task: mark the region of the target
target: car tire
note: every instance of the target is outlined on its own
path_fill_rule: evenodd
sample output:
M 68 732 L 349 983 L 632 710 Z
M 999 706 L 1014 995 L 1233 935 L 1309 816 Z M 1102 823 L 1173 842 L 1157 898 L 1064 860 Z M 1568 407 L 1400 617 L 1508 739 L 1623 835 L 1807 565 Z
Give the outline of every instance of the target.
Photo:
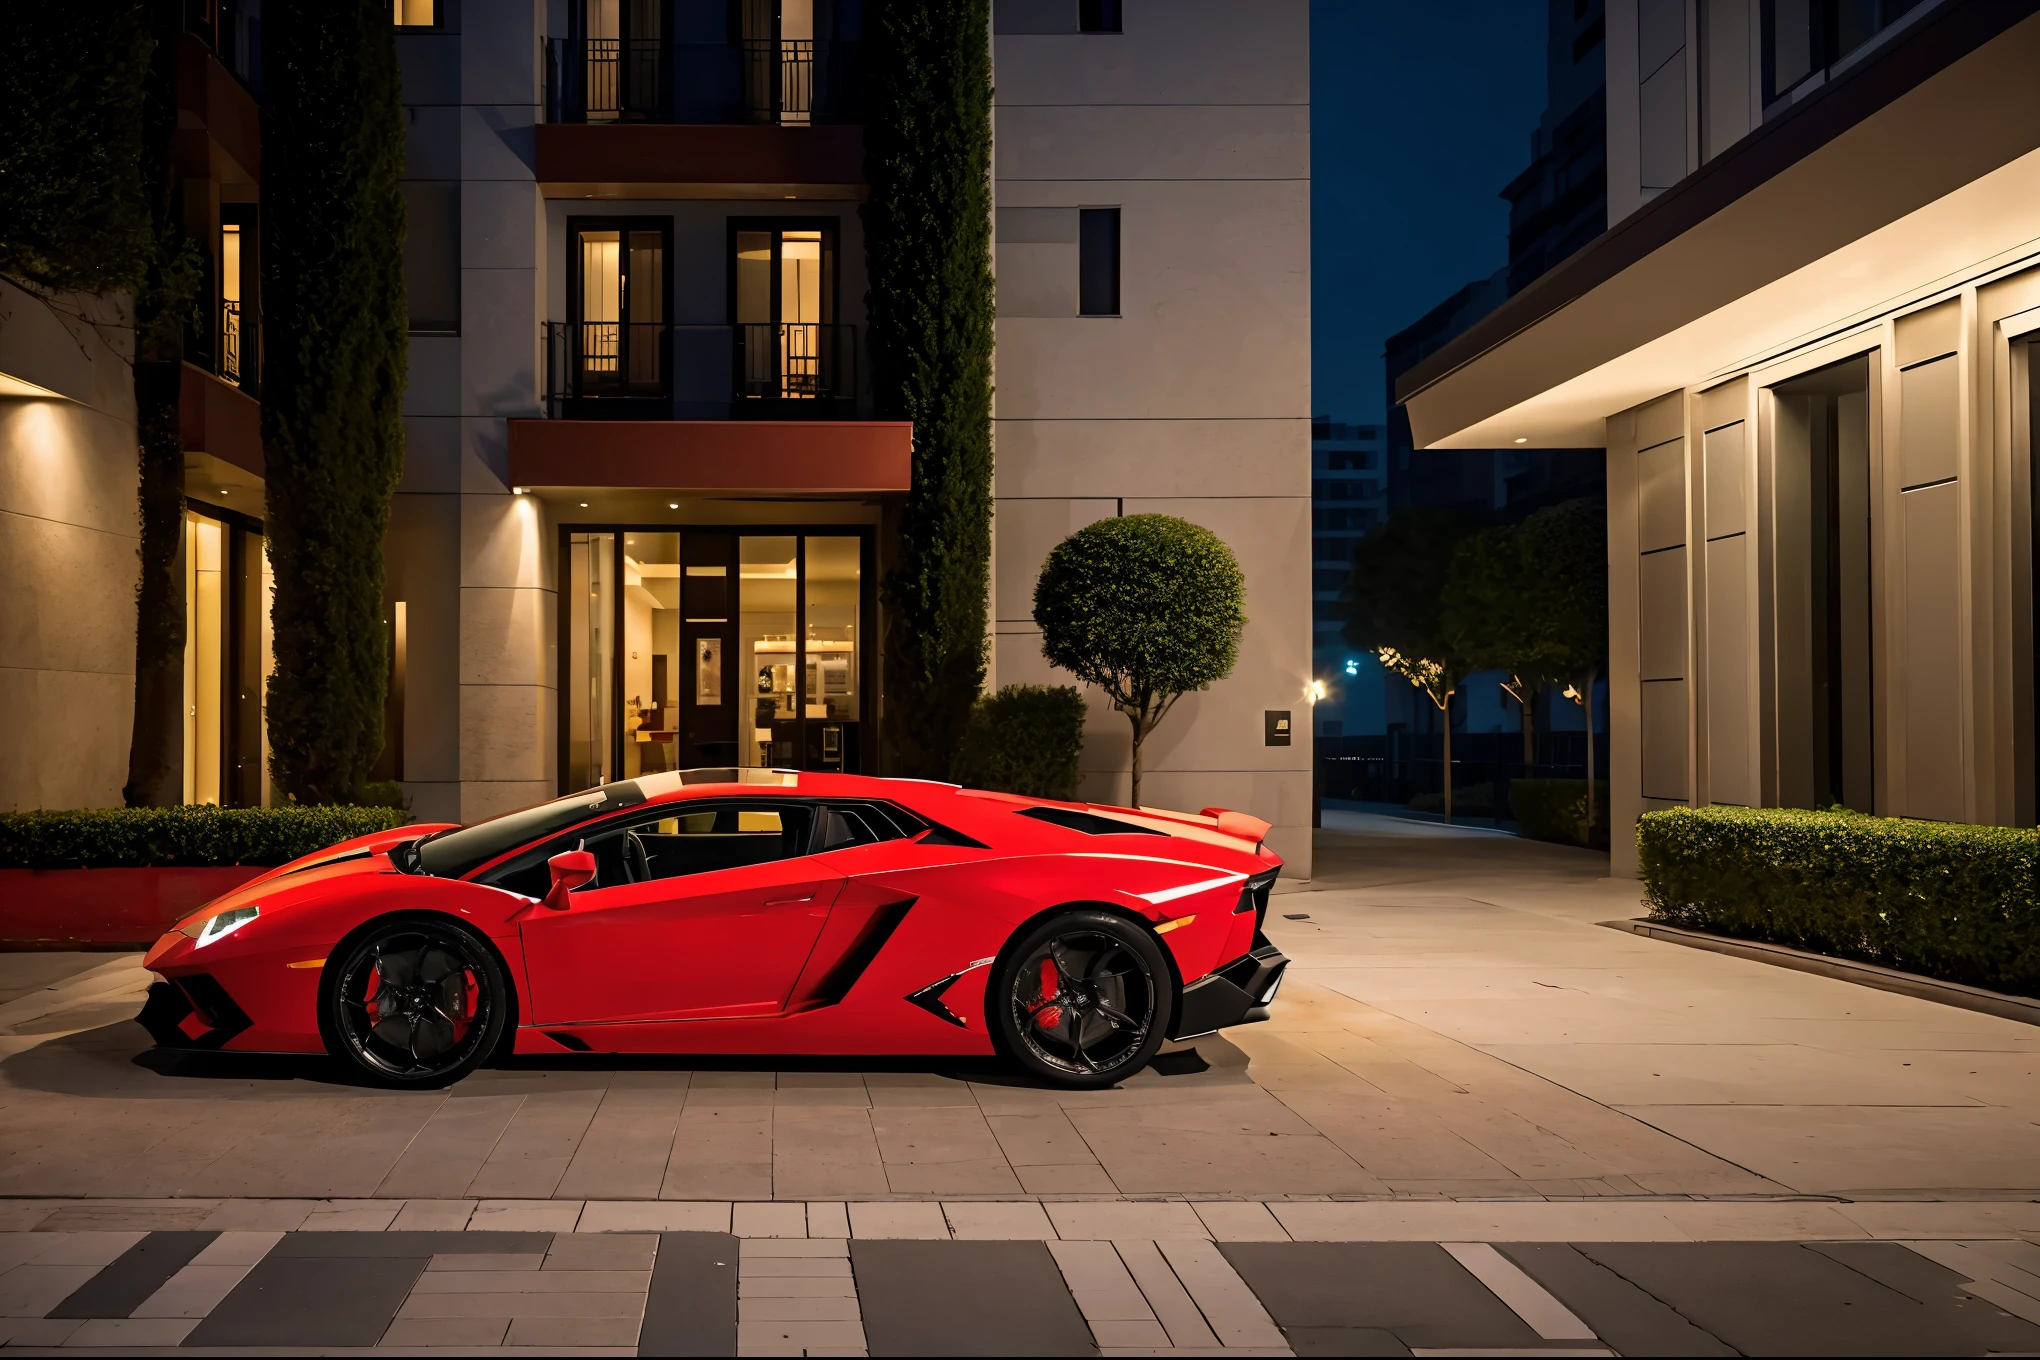
M 435 916 L 395 916 L 377 919 L 349 936 L 331 956 L 322 973 L 319 997 L 320 1030 L 328 1053 L 370 1084 L 399 1089 L 430 1089 L 460 1080 L 495 1053 L 505 1038 L 513 1004 L 505 972 L 493 948 L 477 933 L 455 921 Z
M 991 1025 L 1003 1053 L 1028 1073 L 1059 1086 L 1088 1090 L 1110 1086 L 1144 1068 L 1163 1042 L 1172 1011 L 1174 981 L 1160 942 L 1148 928 L 1114 913 L 1095 909 L 1073 909 L 1044 920 L 1015 938 L 1001 953 L 986 1001 Z

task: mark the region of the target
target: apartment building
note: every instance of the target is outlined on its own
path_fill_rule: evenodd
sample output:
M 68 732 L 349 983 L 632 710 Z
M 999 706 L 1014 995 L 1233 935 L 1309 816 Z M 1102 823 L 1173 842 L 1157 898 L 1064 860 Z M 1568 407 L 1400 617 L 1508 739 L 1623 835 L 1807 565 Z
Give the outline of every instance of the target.
M 1887 815 L 2005 825 L 2035 824 L 2036 762 L 2031 346 L 2040 324 L 2040 7 L 2029 0 L 1779 0 L 1611 0 L 1606 8 L 1609 231 L 1404 375 L 1398 387 L 1419 448 L 1605 445 L 1609 484 L 1611 777 L 1617 872 L 1634 871 L 1631 824 L 1644 809 L 1685 804 L 1848 806 Z
M 911 472 L 912 428 L 874 419 L 864 335 L 862 0 L 394 0 L 406 108 L 411 332 L 406 464 L 386 551 L 396 658 L 389 766 L 423 818 L 469 820 L 606 780 L 701 764 L 882 771 L 882 571 Z M 1270 745 L 1268 712 L 1305 713 L 1311 680 L 1307 4 L 1188 0 L 999 0 L 994 14 L 997 457 L 992 682 L 1054 681 L 1030 619 L 1034 575 L 1056 541 L 1102 516 L 1160 510 L 1205 524 L 1229 543 L 1246 569 L 1249 624 L 1233 677 L 1181 704 L 1145 748 L 1146 796 L 1161 806 L 1237 806 L 1275 822 L 1274 845 L 1308 872 L 1309 744 Z M 1126 721 L 1095 704 L 1084 763 L 1086 797 L 1125 800 Z
M 67 297 L 49 304 L 0 281 L 0 582 L 0 707 L 12 720 L 9 758 L 0 764 L 0 809 L 119 805 L 128 774 L 136 650 L 138 444 L 131 307 L 124 298 Z M 199 255 L 203 278 L 174 382 L 188 504 L 181 561 L 187 642 L 183 686 L 182 794 L 185 802 L 256 806 L 268 799 L 267 751 L 262 712 L 268 626 L 262 511 L 258 254 L 260 181 L 259 4 L 189 0 L 168 55 L 178 119 L 171 146 L 172 206 Z

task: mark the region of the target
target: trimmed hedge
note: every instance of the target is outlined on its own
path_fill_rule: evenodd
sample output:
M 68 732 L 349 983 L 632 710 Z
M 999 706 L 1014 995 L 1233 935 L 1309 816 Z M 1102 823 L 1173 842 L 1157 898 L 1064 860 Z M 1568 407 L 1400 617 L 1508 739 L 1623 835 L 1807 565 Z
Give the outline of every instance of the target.
M 1594 824 L 1589 835 L 1586 825 L 1587 781 L 1583 778 L 1516 778 L 1509 783 L 1509 808 L 1524 837 L 1546 841 L 1605 850 L 1609 848 L 1609 782 L 1605 778 L 1596 780 L 1596 803 Z
M 1640 863 L 1651 920 L 1732 936 L 1759 939 L 2017 994 L 2040 995 L 2040 831 L 1874 817 L 1852 812 L 1711 807 L 1647 813 L 1637 824 Z
M 1067 801 L 1074 800 L 1080 779 L 1079 766 L 1087 707 L 1077 688 L 1066 686 L 1009 685 L 976 701 L 952 765 L 957 782 L 985 789 Z
M 276 866 L 351 838 L 397 827 L 407 819 L 398 809 L 322 805 L 305 807 L 231 808 L 196 806 L 39 811 L 0 814 L 0 867 L 40 869 L 141 867 Z

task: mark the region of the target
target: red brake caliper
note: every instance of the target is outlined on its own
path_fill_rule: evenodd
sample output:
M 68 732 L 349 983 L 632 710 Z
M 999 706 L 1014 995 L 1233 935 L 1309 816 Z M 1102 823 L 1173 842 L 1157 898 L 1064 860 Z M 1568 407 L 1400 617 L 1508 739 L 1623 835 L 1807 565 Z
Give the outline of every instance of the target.
M 1055 997 L 1059 988 L 1059 975 L 1052 959 L 1044 958 L 1041 963 L 1040 986 L 1041 999 L 1046 1002 Z M 1035 1024 L 1045 1029 L 1055 1029 L 1061 1024 L 1061 1007 L 1047 1004 L 1035 1013 Z

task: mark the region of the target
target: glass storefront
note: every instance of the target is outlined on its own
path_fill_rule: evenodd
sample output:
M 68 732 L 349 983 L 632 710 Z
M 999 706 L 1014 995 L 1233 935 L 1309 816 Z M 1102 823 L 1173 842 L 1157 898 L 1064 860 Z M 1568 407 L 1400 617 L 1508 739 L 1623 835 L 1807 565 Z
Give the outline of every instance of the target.
M 561 770 L 566 792 L 653 772 L 708 766 L 779 767 L 850 771 L 862 769 L 864 698 L 873 661 L 865 637 L 870 539 L 862 534 L 747 533 L 726 529 L 572 529 L 564 541 Z

